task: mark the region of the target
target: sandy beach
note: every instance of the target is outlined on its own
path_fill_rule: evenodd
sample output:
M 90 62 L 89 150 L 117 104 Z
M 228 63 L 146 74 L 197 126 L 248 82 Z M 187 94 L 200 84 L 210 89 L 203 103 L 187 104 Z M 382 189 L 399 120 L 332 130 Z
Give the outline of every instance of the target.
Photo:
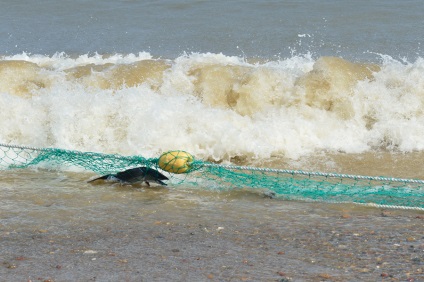
M 387 210 L 350 205 L 296 202 L 265 198 L 260 193 L 238 192 L 172 191 L 165 189 L 151 189 L 123 187 L 116 186 L 108 195 L 99 187 L 99 201 L 87 199 L 92 204 L 75 209 L 71 201 L 77 194 L 69 195 L 67 202 L 46 198 L 38 201 L 39 209 L 30 211 L 22 211 L 12 214 L 20 223 L 1 224 L 1 262 L 0 273 L 1 281 L 424 281 L 424 213 L 419 211 Z M 103 204 L 108 197 L 117 199 L 116 204 Z

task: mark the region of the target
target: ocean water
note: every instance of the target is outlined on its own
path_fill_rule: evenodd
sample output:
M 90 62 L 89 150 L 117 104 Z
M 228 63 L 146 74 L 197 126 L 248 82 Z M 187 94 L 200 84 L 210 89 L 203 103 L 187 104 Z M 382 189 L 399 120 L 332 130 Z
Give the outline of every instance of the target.
M 329 154 L 403 153 L 419 152 L 424 148 L 422 103 L 424 63 L 421 48 L 424 22 L 420 12 L 424 5 L 419 1 L 365 1 L 344 3 L 337 1 L 234 1 L 230 4 L 225 1 L 135 1 L 37 1 L 5 1 L 1 19 L 0 66 L 1 119 L 2 127 L 0 142 L 41 147 L 55 147 L 111 153 L 136 154 L 151 157 L 169 149 L 184 149 L 203 159 L 230 161 L 235 157 L 247 158 L 249 162 L 279 157 L 295 161 L 312 155 Z M 394 18 L 402 18 L 399 24 Z
M 70 1 L 6 1 L 2 2 L 2 8 L 0 33 L 2 38 L 0 45 L 1 54 L 12 55 L 24 52 L 51 55 L 60 52 L 75 55 L 99 53 L 104 54 L 150 52 L 153 56 L 174 59 L 186 52 L 210 53 L 222 53 L 227 56 L 248 57 L 257 57 L 273 60 L 288 58 L 295 54 L 313 53 L 315 57 L 326 56 L 340 56 L 352 60 L 375 59 L 380 60 L 378 54 L 389 55 L 396 59 L 407 58 L 411 63 L 422 55 L 421 42 L 424 34 L 423 27 L 422 11 L 424 4 L 419 0 L 397 1 L 335 1 L 331 0 L 315 1 L 230 1 L 139 1 L 88 1 L 84 0 Z
M 423 167 L 424 137 L 424 51 L 421 47 L 424 36 L 424 2 L 420 1 L 188 1 L 83 0 L 71 1 L 5 1 L 0 2 L 0 143 L 149 157 L 157 157 L 167 150 L 185 150 L 199 159 L 215 162 L 278 168 L 424 179 Z M 22 230 L 26 225 L 44 228 L 48 206 L 60 205 L 52 226 L 60 226 L 60 221 L 76 219 L 94 202 L 104 207 L 117 203 L 116 214 L 126 205 L 135 206 L 134 200 L 128 203 L 128 197 L 134 197 L 141 203 L 174 203 L 206 208 L 228 196 L 233 201 L 246 196 L 221 194 L 200 201 L 202 194 L 190 197 L 190 192 L 182 188 L 136 193 L 126 188 L 85 184 L 94 173 L 31 171 L 0 171 L 2 222 L 0 226 L 5 230 Z M 282 204 L 276 201 L 257 217 L 271 211 Z M 96 220 L 108 222 L 111 218 L 97 214 Z M 252 202 L 260 205 L 264 199 L 258 195 Z M 168 212 L 176 208 L 171 204 Z

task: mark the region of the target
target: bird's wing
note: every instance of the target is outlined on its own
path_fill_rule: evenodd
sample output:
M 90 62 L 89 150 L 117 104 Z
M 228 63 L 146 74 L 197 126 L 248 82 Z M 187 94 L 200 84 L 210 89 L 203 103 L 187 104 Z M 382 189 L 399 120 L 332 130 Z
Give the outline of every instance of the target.
M 158 171 L 154 169 L 148 168 L 144 168 L 146 172 L 146 174 L 151 176 L 158 180 L 170 180 L 167 177 Z
M 108 179 L 110 177 L 115 176 L 111 174 L 107 174 L 109 175 L 105 175 L 91 180 L 87 181 L 88 183 L 93 182 L 97 180 L 103 179 L 104 180 Z
M 161 185 L 166 186 L 168 185 L 162 181 L 158 179 L 154 180 Z
M 135 182 L 144 180 L 145 176 L 146 176 L 146 172 L 142 169 L 144 167 L 136 167 L 138 168 L 134 168 L 123 171 L 116 174 L 116 178 L 117 178 L 122 181 L 127 182 Z

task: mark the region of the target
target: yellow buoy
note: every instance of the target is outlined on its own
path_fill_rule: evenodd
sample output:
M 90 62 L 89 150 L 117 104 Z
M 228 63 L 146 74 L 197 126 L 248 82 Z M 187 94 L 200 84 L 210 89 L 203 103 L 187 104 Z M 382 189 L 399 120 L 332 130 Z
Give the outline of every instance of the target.
M 193 156 L 190 154 L 184 151 L 169 151 L 164 153 L 160 156 L 159 161 L 158 163 L 160 168 L 168 172 L 179 174 L 188 172 L 191 168 L 191 165 L 194 160 Z

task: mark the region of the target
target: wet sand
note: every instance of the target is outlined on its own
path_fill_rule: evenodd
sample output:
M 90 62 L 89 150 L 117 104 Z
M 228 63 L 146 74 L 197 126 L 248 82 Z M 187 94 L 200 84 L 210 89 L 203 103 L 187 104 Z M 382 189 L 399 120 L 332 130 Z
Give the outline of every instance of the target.
M 261 192 L 249 191 L 217 192 L 188 189 L 135 187 L 114 185 L 88 185 L 67 174 L 45 174 L 45 179 L 12 178 L 2 184 L 0 276 L 2 281 L 424 281 L 424 212 L 416 211 L 386 210 L 350 205 L 299 202 L 265 198 Z M 36 188 L 38 181 L 44 185 Z

